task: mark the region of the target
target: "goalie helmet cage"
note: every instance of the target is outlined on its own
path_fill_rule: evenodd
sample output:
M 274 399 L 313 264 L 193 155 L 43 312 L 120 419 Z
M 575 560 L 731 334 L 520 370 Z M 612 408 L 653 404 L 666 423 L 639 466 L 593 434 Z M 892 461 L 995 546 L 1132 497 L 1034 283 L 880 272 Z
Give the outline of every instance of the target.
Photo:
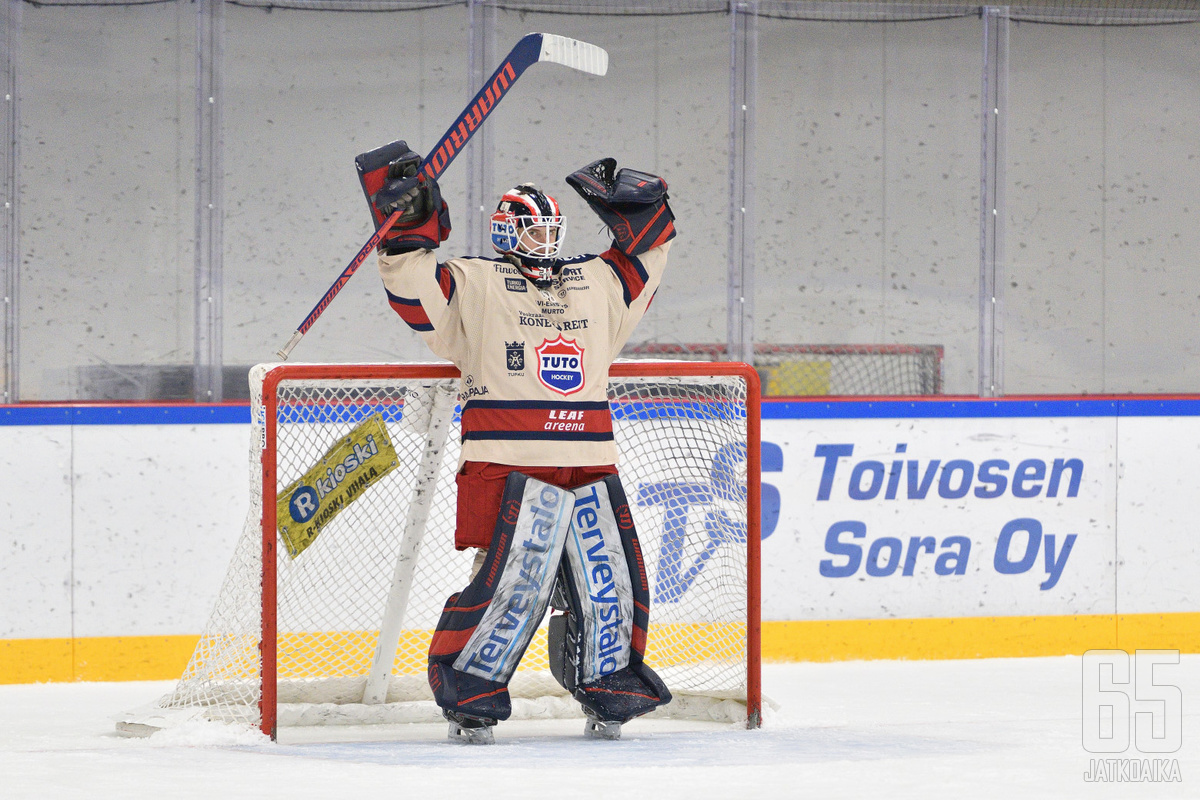
M 458 455 L 458 370 L 445 364 L 380 365 L 259 365 L 252 370 L 251 510 L 208 624 L 174 692 L 157 706 L 257 727 L 274 739 L 279 726 L 440 721 L 425 678 L 428 642 L 446 598 L 469 582 L 472 554 L 453 550 Z M 761 724 L 759 587 L 760 497 L 759 378 L 753 368 L 743 364 L 700 362 L 617 362 L 610 369 L 609 393 L 623 481 L 641 542 L 652 600 L 645 656 L 677 698 L 655 715 Z M 512 681 L 513 718 L 581 716 L 580 708 L 550 676 L 544 621 Z M 321 526 L 297 538 L 297 517 Z

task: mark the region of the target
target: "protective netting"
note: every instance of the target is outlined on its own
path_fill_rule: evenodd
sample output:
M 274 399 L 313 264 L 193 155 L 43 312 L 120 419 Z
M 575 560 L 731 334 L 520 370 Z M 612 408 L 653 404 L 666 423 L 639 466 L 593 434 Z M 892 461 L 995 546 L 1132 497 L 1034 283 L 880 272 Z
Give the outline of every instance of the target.
M 754 348 L 754 366 L 761 376 L 763 396 L 816 396 L 839 395 L 875 396 L 896 395 L 934 395 L 943 393 L 942 371 L 943 347 L 939 345 L 891 345 L 857 344 L 819 345 L 759 343 Z M 720 361 L 727 358 L 726 347 L 721 344 L 642 343 L 628 346 L 622 352 L 622 357 L 634 359 L 642 358 Z
M 198 709 L 208 718 L 260 726 L 260 650 L 263 615 L 271 616 L 270 597 L 262 592 L 262 507 L 279 509 L 275 614 L 279 725 L 427 721 L 440 719 L 426 683 L 426 652 L 445 599 L 469 581 L 473 553 L 454 552 L 455 474 L 459 458 L 457 380 L 424 376 L 409 366 L 407 376 L 315 378 L 292 364 L 293 376 L 279 382 L 276 401 L 261 391 L 265 367 L 253 368 L 252 507 L 209 623 L 175 691 L 158 703 L 162 709 Z M 624 374 L 609 382 L 622 479 L 642 544 L 652 601 L 646 656 L 678 698 L 658 714 L 745 721 L 748 684 L 748 515 L 747 492 L 748 402 L 757 402 L 744 375 L 648 376 Z M 580 715 L 549 673 L 544 623 L 510 684 L 515 717 Z M 295 518 L 287 513 L 307 486 L 315 486 L 331 500 L 335 513 L 316 511 L 324 526 L 293 559 L 283 541 Z M 339 445 L 357 453 L 362 463 L 312 479 Z M 387 665 L 380 702 L 364 702 L 375 660 Z M 262 491 L 262 458 L 275 473 L 275 486 Z M 275 419 L 274 458 L 263 426 Z M 394 659 L 383 629 L 399 632 Z M 640 367 L 620 364 L 613 371 L 629 373 Z M 379 453 L 371 463 L 364 459 L 371 446 Z M 384 620 L 403 618 L 394 629 Z
M 768 18 L 819 21 L 872 22 L 919 21 L 979 15 L 986 4 L 911 2 L 907 0 L 762 0 L 732 3 L 727 0 L 551 0 L 445 0 L 226 0 L 226 4 L 255 8 L 342 12 L 415 12 L 454 6 L 492 7 L 505 12 L 571 15 L 654 16 L 741 13 Z M 1200 22 L 1200 5 L 1193 0 L 1035 0 L 1006 6 L 1009 18 L 1025 22 L 1076 25 L 1144 25 Z M 180 2 L 185 0 L 24 0 L 31 6 L 118 6 L 151 5 Z

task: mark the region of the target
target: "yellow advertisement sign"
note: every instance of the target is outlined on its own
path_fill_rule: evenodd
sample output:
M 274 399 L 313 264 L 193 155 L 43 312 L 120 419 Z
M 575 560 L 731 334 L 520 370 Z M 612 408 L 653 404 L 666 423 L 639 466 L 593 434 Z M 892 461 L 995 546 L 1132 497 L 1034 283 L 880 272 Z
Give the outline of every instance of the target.
M 397 457 L 389 437 L 381 414 L 376 413 L 352 430 L 349 435 L 341 439 L 312 467 L 298 480 L 287 487 L 278 495 L 276 516 L 279 534 L 293 560 L 306 549 L 335 517 L 363 494 L 365 490 L 397 466 Z

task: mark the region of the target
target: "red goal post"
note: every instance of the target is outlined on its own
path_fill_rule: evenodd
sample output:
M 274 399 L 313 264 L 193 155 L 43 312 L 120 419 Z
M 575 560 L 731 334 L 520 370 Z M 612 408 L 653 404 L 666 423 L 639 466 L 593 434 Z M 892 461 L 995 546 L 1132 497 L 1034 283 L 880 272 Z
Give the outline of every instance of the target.
M 467 583 L 471 558 L 452 549 L 458 443 L 457 369 L 446 364 L 275 364 L 252 369 L 252 509 L 209 623 L 176 690 L 158 703 L 160 709 L 190 710 L 205 717 L 251 724 L 274 738 L 280 725 L 393 723 L 439 719 L 424 678 L 428 640 L 446 597 Z M 760 540 L 760 394 L 758 373 L 745 364 L 701 362 L 622 362 L 611 366 L 609 389 L 622 476 L 645 557 L 652 599 L 646 656 L 676 697 L 661 716 L 761 723 L 759 544 Z M 549 676 L 543 627 L 510 684 L 515 718 L 577 716 L 580 710 Z M 315 509 L 316 533 L 298 535 L 296 508 Z

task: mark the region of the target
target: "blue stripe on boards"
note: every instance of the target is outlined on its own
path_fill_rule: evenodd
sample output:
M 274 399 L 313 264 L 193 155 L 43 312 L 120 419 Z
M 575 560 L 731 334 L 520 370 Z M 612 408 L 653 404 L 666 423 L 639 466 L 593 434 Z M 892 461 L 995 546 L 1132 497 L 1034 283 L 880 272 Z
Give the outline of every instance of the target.
M 762 419 L 952 418 L 1075 417 L 1125 417 L 1200 416 L 1200 396 L 1131 397 L 1129 398 L 1072 398 L 976 400 L 968 397 L 951 400 L 763 400 Z M 37 404 L 0 405 L 0 426 L 196 424 L 249 424 L 250 411 L 247 403 L 201 404 L 138 404 L 103 405 Z M 746 411 L 740 404 L 723 401 L 656 400 L 624 402 L 611 405 L 614 420 L 645 421 L 660 419 L 745 419 Z M 397 421 L 403 417 L 403 402 L 378 403 L 366 402 L 342 405 L 298 405 L 281 408 L 280 421 L 300 423 L 358 422 L 378 412 L 388 421 Z M 575 404 L 569 403 L 547 403 L 556 406 Z
M 186 425 L 209 424 L 248 424 L 250 420 L 249 404 L 224 404 L 214 405 L 176 404 L 169 405 L 131 404 L 127 405 L 81 405 L 77 406 L 31 405 L 0 406 L 0 425 L 22 426 L 69 425 Z
M 659 419 L 735 419 L 744 420 L 747 416 L 744 404 L 728 401 L 661 400 L 621 402 L 611 405 L 614 420 L 645 421 Z
M 768 419 L 965 418 L 1081 417 L 1146 416 L 1174 414 L 1184 416 L 1200 415 L 1200 399 L 1163 401 L 1077 398 L 1058 398 L 1007 400 L 982 400 L 963 398 L 952 400 L 865 400 L 763 401 L 762 418 Z

